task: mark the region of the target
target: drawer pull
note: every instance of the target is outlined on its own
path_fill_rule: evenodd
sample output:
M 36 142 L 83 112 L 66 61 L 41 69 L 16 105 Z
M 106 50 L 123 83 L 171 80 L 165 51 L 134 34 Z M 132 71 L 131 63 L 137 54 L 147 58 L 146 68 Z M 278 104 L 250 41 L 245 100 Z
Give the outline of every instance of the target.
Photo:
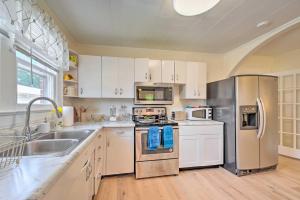
M 99 157 L 98 160 L 99 163 L 101 161 L 101 157 Z
M 98 146 L 98 150 L 99 150 L 103 147 L 100 146 Z

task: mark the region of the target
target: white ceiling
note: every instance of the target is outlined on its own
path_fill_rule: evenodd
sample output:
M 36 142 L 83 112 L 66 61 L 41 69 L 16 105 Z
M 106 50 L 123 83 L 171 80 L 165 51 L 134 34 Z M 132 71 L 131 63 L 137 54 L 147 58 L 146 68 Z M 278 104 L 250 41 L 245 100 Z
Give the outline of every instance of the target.
M 174 10 L 172 6 L 172 0 L 62 0 L 45 0 L 50 8 L 54 11 L 77 41 L 81 43 L 104 45 L 124 46 L 150 48 L 221 53 L 228 51 L 274 28 L 283 24 L 300 15 L 300 0 L 223 0 L 215 7 L 211 10 L 201 15 L 190 17 L 179 16 Z M 271 24 L 266 27 L 256 28 L 256 24 L 265 20 L 270 20 Z

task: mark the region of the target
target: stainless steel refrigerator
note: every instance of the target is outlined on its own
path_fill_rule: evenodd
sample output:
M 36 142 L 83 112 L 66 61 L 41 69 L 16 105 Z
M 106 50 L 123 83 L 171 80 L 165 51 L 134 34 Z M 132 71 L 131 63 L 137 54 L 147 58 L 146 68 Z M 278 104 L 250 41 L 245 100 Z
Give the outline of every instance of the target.
M 277 77 L 260 75 L 243 75 L 232 77 L 224 80 L 208 83 L 207 88 L 208 105 L 212 106 L 213 110 L 213 119 L 224 122 L 224 168 L 237 175 L 242 175 L 267 169 L 276 168 L 278 161 L 278 145 L 279 141 L 278 126 L 278 116 L 277 112 L 278 108 L 278 81 Z

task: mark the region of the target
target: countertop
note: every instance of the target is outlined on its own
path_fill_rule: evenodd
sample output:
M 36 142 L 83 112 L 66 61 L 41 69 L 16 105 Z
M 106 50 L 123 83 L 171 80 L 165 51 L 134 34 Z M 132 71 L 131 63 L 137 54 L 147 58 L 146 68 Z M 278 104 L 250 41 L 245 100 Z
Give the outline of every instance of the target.
M 187 120 L 183 121 L 175 121 L 177 122 L 179 126 L 200 126 L 215 125 L 221 125 L 225 124 L 222 122 L 211 120 L 202 120 L 194 121 Z
M 96 136 L 98 131 L 103 128 L 126 127 L 134 127 L 134 123 L 130 121 L 119 121 L 117 122 L 86 123 L 75 124 L 74 126 L 70 127 L 63 128 L 62 130 L 70 130 L 91 129 L 95 130 L 90 136 L 81 143 L 69 154 L 62 157 L 23 157 L 19 166 L 15 168 L 5 172 L 0 172 L 0 200 L 21 200 L 25 199 L 36 200 L 41 199 L 44 197 L 51 187 L 80 154 L 85 147 L 86 147 L 93 141 Z

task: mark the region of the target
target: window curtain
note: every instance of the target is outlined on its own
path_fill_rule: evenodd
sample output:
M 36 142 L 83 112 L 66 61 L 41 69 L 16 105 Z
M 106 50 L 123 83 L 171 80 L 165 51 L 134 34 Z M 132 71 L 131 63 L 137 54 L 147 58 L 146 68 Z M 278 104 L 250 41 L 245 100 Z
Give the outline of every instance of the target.
M 54 19 L 50 16 L 38 5 L 37 0 L 0 0 L 0 30 L 9 35 L 12 44 L 17 45 L 27 51 L 32 53 L 46 61 L 50 64 L 58 69 L 68 70 L 69 66 L 69 53 L 67 39 L 55 24 Z

